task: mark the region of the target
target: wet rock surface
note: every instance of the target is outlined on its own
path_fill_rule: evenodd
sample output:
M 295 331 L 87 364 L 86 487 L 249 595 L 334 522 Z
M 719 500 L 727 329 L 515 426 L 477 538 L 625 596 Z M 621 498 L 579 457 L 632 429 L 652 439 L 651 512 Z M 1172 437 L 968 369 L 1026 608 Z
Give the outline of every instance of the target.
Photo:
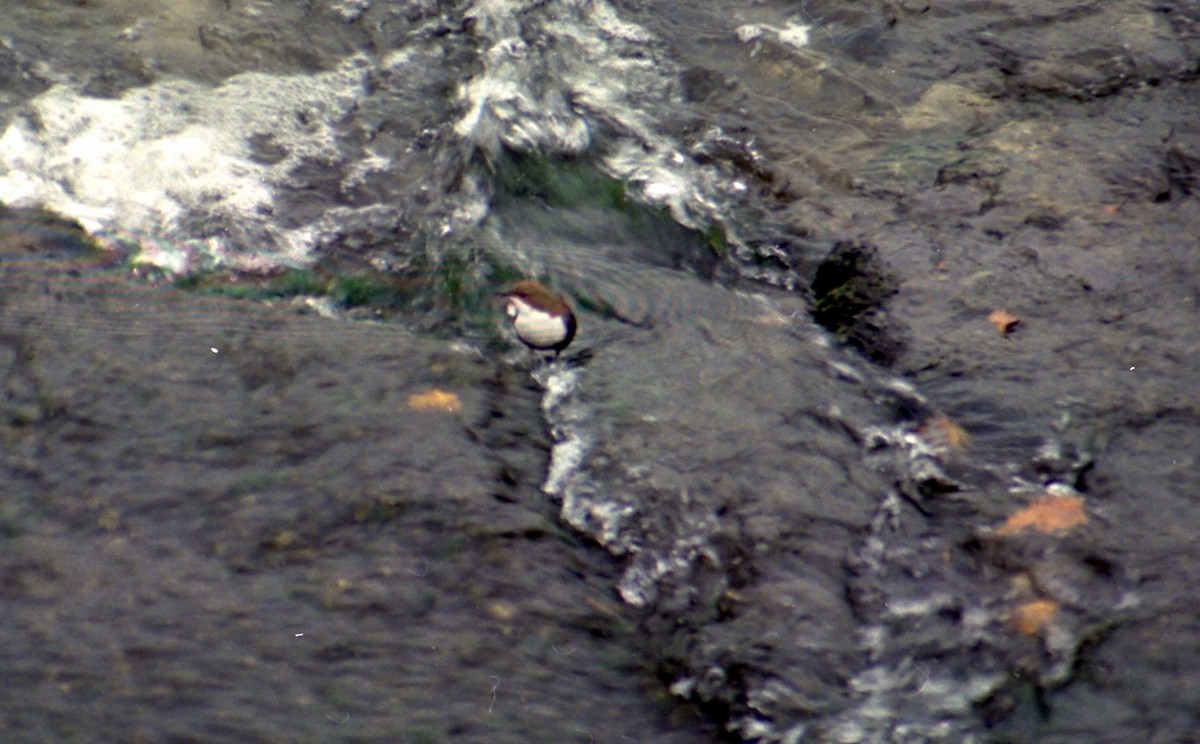
M 203 297 L 136 282 L 94 264 L 95 256 L 6 223 L 0 263 L 3 469 L 4 495 L 0 508 L 0 582 L 5 596 L 0 654 L 9 679 L 0 730 L 5 741 L 224 739 L 255 741 L 309 740 L 488 741 L 708 740 L 698 715 L 655 691 L 654 666 L 612 590 L 614 563 L 563 528 L 538 488 L 549 446 L 538 411 L 538 392 L 521 375 L 475 353 L 388 326 L 321 319 L 290 308 Z
M 620 58 L 595 39 L 618 36 L 623 54 L 681 73 L 662 89 L 694 176 L 733 171 L 753 198 L 724 214 L 727 245 L 700 230 L 706 211 L 660 202 L 662 212 L 697 223 L 665 230 L 642 214 L 617 218 L 536 194 L 534 206 L 499 205 L 479 242 L 553 278 L 583 305 L 575 358 L 551 369 L 480 352 L 404 331 L 429 322 L 337 322 L 243 301 L 198 297 L 127 280 L 22 217 L 3 251 L 4 498 L 0 513 L 5 620 L 0 653 L 18 680 L 2 721 L 11 740 L 68 739 L 103 718 L 147 741 L 187 734 L 269 741 L 323 733 L 341 739 L 697 741 L 724 731 L 763 741 L 1186 741 L 1195 727 L 1197 464 L 1200 434 L 1192 377 L 1200 361 L 1196 64 L 1200 19 L 1191 3 L 1013 3 L 950 7 L 918 2 L 721 5 L 621 2 L 615 11 L 657 36 L 622 37 L 612 17 L 597 35 L 562 30 L 604 15 L 599 2 L 545 18 L 536 2 L 501 23 L 479 8 L 347 2 L 316 14 L 342 23 L 305 54 L 278 40 L 294 9 L 257 26 L 248 7 L 198 7 L 184 50 L 212 63 L 212 81 L 241 70 L 237 50 L 258 45 L 246 68 L 300 73 L 337 66 L 342 50 L 419 41 L 404 53 L 356 68 L 377 97 L 335 110 L 340 144 L 372 142 L 402 172 L 455 173 L 465 160 L 434 127 L 463 102 L 443 94 L 459 69 L 488 68 L 509 84 L 530 76 L 502 42 L 514 28 L 528 48 Z M 497 107 L 496 142 L 534 149 L 543 118 L 564 149 L 580 134 L 626 126 L 591 87 L 556 95 L 557 58 L 546 54 L 534 83 L 546 110 Z M 308 220 L 338 200 L 437 202 L 420 181 L 377 168 L 346 192 L 352 147 L 328 161 L 299 159 L 279 205 Z M 392 210 L 350 217 L 318 245 L 361 262 L 400 265 L 409 236 Z M 173 70 L 138 65 L 136 55 L 81 69 L 74 82 L 113 97 Z M 31 41 L 0 49 L 0 68 L 17 100 L 45 90 Z M 872 360 L 839 348 L 809 320 L 808 285 L 816 299 L 850 297 L 832 331 Z M 249 143 L 256 163 L 285 163 L 289 149 L 262 131 Z M 577 433 L 576 469 L 556 472 L 552 460 Z M 663 701 L 665 691 L 700 704 L 714 724 Z M 644 176 L 607 151 L 605 168 L 632 182 Z M 472 200 L 447 187 L 443 215 Z M 662 147 L 648 124 L 634 150 Z M 220 222 L 196 226 L 206 236 L 239 229 Z M 738 273 L 772 280 L 790 293 L 739 279 Z M 827 282 L 833 265 L 858 284 Z M 584 110 L 605 126 L 580 130 Z
M 797 663 L 774 665 L 807 624 L 776 609 L 766 649 L 756 655 L 757 632 L 733 633 L 719 643 L 737 659 L 714 664 L 712 650 L 693 644 L 688 685 L 708 675 L 722 691 L 741 686 L 747 716 L 794 706 L 771 721 L 814 721 L 789 728 L 747 726 L 746 733 L 824 741 L 958 740 L 982 735 L 959 716 L 977 717 L 996 740 L 1072 740 L 1104 698 L 1125 695 L 1130 679 L 1163 674 L 1157 652 L 1114 666 L 1104 648 L 1139 638 L 1157 648 L 1176 648 L 1179 616 L 1195 606 L 1181 594 L 1162 590 L 1162 570 L 1196 553 L 1173 528 L 1145 540 L 1132 536 L 1151 510 L 1189 520 L 1195 485 L 1176 468 L 1189 466 L 1200 435 L 1188 382 L 1200 345 L 1192 318 L 1198 297 L 1192 126 L 1199 102 L 1195 88 L 1196 16 L 1191 6 L 1043 4 L 959 13 L 920 4 L 868 9 L 809 3 L 805 18 L 821 22 L 800 60 L 780 42 L 788 15 L 779 7 L 773 28 L 715 73 L 724 83 L 704 88 L 709 117 L 727 127 L 749 126 L 769 165 L 766 185 L 779 199 L 778 223 L 809 238 L 794 246 L 858 245 L 862 256 L 884 256 L 873 282 L 896 285 L 898 292 L 855 326 L 836 329 L 917 386 L 929 406 L 961 424 L 970 437 L 925 478 L 920 456 L 900 436 L 863 437 L 872 457 L 898 455 L 896 500 L 882 499 L 849 555 L 848 597 L 860 630 L 861 665 L 839 681 L 783 692 Z M 770 5 L 723 16 L 692 4 L 688 22 L 669 22 L 631 4 L 634 17 L 666 36 L 693 79 L 703 79 L 714 40 L 731 45 L 743 23 L 770 20 Z M 995 534 L 1007 516 L 1049 485 L 1085 495 L 1089 526 L 1053 536 Z M 1188 702 L 1154 713 L 1116 702 L 1095 730 L 1098 737 L 1143 739 L 1161 716 L 1176 739 L 1189 736 L 1180 712 L 1196 702 L 1181 685 Z M 1134 439 L 1169 477 L 1122 468 Z M 786 134 L 800 129 L 832 132 L 833 156 Z M 819 284 L 823 256 L 801 251 L 792 257 Z M 1014 319 L 1000 331 L 988 319 L 1000 309 Z M 816 563 L 806 562 L 789 575 L 817 577 Z M 899 396 L 895 413 L 902 420 L 911 401 Z M 854 109 L 851 134 L 837 125 Z M 862 716 L 828 715 L 845 705 Z M 909 429 L 928 438 L 928 425 Z

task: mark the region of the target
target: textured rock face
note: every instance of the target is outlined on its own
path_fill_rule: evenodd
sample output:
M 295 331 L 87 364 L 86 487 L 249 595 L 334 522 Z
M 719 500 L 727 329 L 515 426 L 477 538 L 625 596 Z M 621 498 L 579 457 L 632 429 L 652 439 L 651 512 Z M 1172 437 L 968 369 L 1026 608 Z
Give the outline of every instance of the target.
M 257 271 L 319 255 L 411 283 L 419 258 L 466 247 L 454 285 L 476 264 L 547 276 L 579 302 L 583 325 L 565 376 L 526 375 L 483 326 L 444 323 L 444 312 L 395 314 L 388 324 L 336 322 L 276 308 L 134 282 L 78 254 L 88 239 L 65 223 L 6 213 L 0 308 L 4 495 L 0 511 L 0 587 L 7 587 L 0 652 L 17 680 L 0 739 L 65 740 L 100 721 L 134 721 L 134 738 L 309 739 L 315 725 L 362 739 L 617 740 L 691 741 L 714 733 L 686 704 L 665 723 L 638 686 L 692 700 L 744 739 L 800 741 L 1147 740 L 1186 740 L 1194 724 L 1196 475 L 1197 278 L 1200 17 L 1189 3 L 704 3 L 668 3 L 185 3 L 165 17 L 128 2 L 57 5 L 53 25 L 27 2 L 4 16 L 0 61 L 5 199 L 25 198 L 31 176 L 95 219 L 133 219 L 104 185 L 147 186 L 123 171 L 137 143 L 204 144 L 141 159 L 181 182 L 151 194 L 185 206 L 182 220 L 106 236 L 165 269 L 199 255 Z M 103 174 L 82 154 L 116 129 Z M 134 110 L 143 138 L 96 114 Z M 403 331 L 432 328 L 457 344 Z M 838 347 L 855 343 L 876 365 Z
M 694 711 L 645 697 L 654 675 L 611 592 L 612 563 L 602 551 L 579 544 L 556 523 L 555 509 L 538 490 L 547 462 L 537 394 L 515 371 L 392 326 L 324 319 L 299 311 L 145 285 L 102 266 L 67 223 L 0 220 L 0 436 L 5 444 L 0 465 L 0 576 L 6 589 L 0 652 L 14 686 L 0 709 L 0 730 L 10 742 L 87 737 L 156 741 L 179 736 L 270 740 L 354 736 L 408 740 L 482 739 L 525 743 L 546 735 L 565 742 L 587 730 L 680 743 L 708 740 Z

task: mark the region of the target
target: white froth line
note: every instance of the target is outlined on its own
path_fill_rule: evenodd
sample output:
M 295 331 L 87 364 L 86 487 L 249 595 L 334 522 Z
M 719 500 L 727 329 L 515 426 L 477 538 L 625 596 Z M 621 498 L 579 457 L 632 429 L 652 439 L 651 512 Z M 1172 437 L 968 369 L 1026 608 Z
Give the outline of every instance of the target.
M 810 26 L 789 21 L 785 27 L 777 27 L 764 24 L 745 24 L 735 29 L 735 34 L 738 40 L 743 43 L 749 43 L 760 39 L 765 36 L 772 35 L 782 44 L 797 50 L 807 47 L 809 43 Z
M 790 23 L 782 29 L 777 30 L 777 34 L 782 42 L 797 49 L 805 48 L 809 42 L 809 37 L 810 27 L 806 25 Z

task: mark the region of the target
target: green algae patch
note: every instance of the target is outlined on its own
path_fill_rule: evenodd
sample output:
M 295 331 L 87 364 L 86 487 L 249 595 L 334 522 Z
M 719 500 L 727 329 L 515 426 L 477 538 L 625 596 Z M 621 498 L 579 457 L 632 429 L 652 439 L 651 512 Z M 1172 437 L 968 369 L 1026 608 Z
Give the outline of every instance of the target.
M 571 209 L 587 206 L 621 210 L 629 209 L 632 203 L 628 200 L 626 186 L 622 181 L 606 174 L 588 160 L 582 158 L 554 157 L 532 154 L 522 154 L 509 151 L 496 161 L 494 181 L 499 198 L 534 199 L 553 207 Z
M 395 318 L 417 330 L 438 335 L 496 336 L 497 291 L 525 276 L 515 268 L 474 251 L 463 250 L 434 259 L 415 260 L 401 272 L 374 271 L 360 265 L 344 266 L 325 264 L 264 274 L 229 272 L 200 273 L 177 278 L 173 283 L 176 288 L 193 293 L 267 303 L 316 301 L 329 311 L 357 318 Z
M 900 344 L 890 333 L 884 322 L 883 304 L 897 291 L 895 279 L 872 246 L 850 242 L 839 242 L 818 268 L 811 285 L 815 302 L 812 316 L 818 323 L 837 336 L 839 340 L 860 351 L 877 363 L 889 364 L 900 351 Z
M 332 287 L 332 278 L 311 270 L 288 270 L 278 274 L 261 276 L 234 274 L 198 274 L 181 277 L 175 280 L 174 284 L 177 288 L 198 293 L 261 301 L 285 299 L 302 296 L 320 297 L 330 295 Z
M 705 229 L 699 232 L 699 237 L 706 248 L 717 258 L 721 260 L 725 260 L 729 258 L 730 254 L 729 241 L 725 226 L 718 224 L 712 224 Z
M 288 270 L 275 274 L 261 276 L 231 273 L 216 273 L 185 276 L 175 281 L 176 288 L 203 294 L 258 301 L 275 301 L 304 297 L 329 299 L 339 309 L 369 308 L 383 312 L 401 310 L 409 306 L 426 293 L 419 279 L 411 276 L 368 272 L 337 274 L 325 268 Z

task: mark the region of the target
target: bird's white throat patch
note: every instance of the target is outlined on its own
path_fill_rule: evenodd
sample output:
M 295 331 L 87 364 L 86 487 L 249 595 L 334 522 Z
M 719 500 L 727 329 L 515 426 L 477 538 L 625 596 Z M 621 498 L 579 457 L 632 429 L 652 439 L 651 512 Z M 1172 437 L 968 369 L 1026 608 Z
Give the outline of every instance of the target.
M 566 333 L 566 324 L 563 317 L 535 308 L 517 297 L 510 297 L 506 310 L 507 315 L 513 318 L 517 333 L 525 343 L 537 347 L 550 347 L 562 341 Z

